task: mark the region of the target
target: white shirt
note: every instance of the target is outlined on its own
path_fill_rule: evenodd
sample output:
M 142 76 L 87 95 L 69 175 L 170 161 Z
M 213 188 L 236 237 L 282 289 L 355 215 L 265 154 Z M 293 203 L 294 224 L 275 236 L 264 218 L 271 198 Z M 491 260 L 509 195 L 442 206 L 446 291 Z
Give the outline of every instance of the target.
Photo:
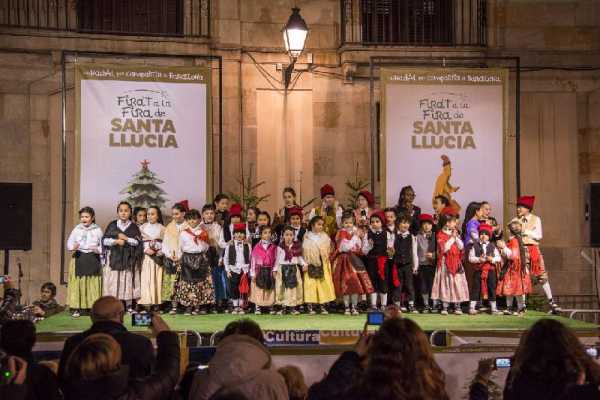
M 369 241 L 368 235 L 368 231 L 364 236 L 363 240 L 362 249 L 363 254 L 367 255 L 373 248 L 373 243 L 372 245 Z M 391 246 L 393 249 L 394 238 L 394 234 L 386 229 L 385 232 L 387 240 L 387 247 L 389 248 L 391 242 Z M 375 231 L 370 228 L 368 230 L 374 233 L 381 233 L 385 231 L 383 229 L 376 231 Z
M 94 252 L 99 254 L 102 253 L 102 239 L 103 233 L 100 227 L 94 223 L 92 223 L 87 227 L 82 224 L 78 224 L 71 233 L 67 241 L 67 250 L 72 251 L 78 250 L 85 253 L 90 253 Z M 78 244 L 79 248 L 76 248 L 76 244 Z
M 251 251 L 248 251 L 248 263 L 244 263 L 244 246 L 251 247 L 246 242 L 234 240 L 229 244 L 228 244 L 225 250 L 223 260 L 226 272 L 233 272 L 239 275 L 242 271 L 248 274 L 250 263 L 251 255 Z M 234 260 L 229 260 L 229 246 L 235 246 L 236 260 L 234 265 L 230 263 Z
M 217 222 L 207 223 L 203 222 L 199 224 L 203 229 L 207 231 L 212 241 L 216 242 L 218 249 L 223 249 L 227 246 L 227 242 L 225 242 L 224 237 L 223 228 Z
M 153 224 L 148 222 L 140 226 L 140 230 L 142 234 L 144 249 L 144 251 L 150 249 L 158 251 L 162 249 L 162 242 L 157 240 L 158 239 L 162 240 L 164 233 L 164 226 L 158 222 Z
M 117 227 L 123 232 L 133 223 L 129 220 L 123 221 L 119 219 L 117 221 Z M 117 239 L 107 238 L 103 240 L 103 244 L 110 247 L 114 245 Z M 130 246 L 136 246 L 139 244 L 138 240 L 137 240 L 133 238 L 129 238 L 128 237 L 127 242 Z
M 179 250 L 178 257 L 183 253 L 187 253 L 196 254 L 206 252 L 209 248 L 209 244 L 203 240 L 195 241 L 193 236 L 185 230 L 180 233 Z M 203 231 L 202 227 L 198 225 L 196 228 L 189 228 L 195 235 L 199 235 Z
M 297 265 L 306 266 L 308 265 L 302 256 L 303 255 L 296 256 L 292 256 L 291 260 L 285 260 L 285 251 L 283 248 L 279 247 L 277 249 L 276 261 L 276 265 L 278 266 L 283 265 Z
M 455 237 L 452 236 L 452 232 L 447 230 L 447 229 L 442 230 L 448 235 L 450 235 L 450 237 L 446 242 L 444 248 L 444 253 L 448 252 L 451 248 L 453 244 L 456 244 L 459 250 L 462 250 L 464 247 L 463 241 L 458 237 L 459 236 Z
M 482 263 L 479 258 L 479 257 L 476 256 L 474 247 L 472 247 L 469 252 L 469 262 L 472 264 L 478 264 Z M 496 263 L 501 262 L 501 259 L 500 254 L 497 248 L 496 249 L 495 247 L 494 252 L 492 257 L 493 259 L 492 263 Z M 487 252 L 487 248 L 490 244 L 490 242 L 486 242 L 486 243 L 479 242 L 482 248 L 482 256 L 484 256 Z

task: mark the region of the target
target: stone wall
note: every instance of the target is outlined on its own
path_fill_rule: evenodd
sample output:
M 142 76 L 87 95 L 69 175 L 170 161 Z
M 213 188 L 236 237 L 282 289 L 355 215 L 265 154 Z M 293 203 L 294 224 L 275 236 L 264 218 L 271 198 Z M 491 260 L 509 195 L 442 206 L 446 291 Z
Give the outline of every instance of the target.
M 600 65 L 600 2 L 590 0 L 566 1 L 490 0 L 488 11 L 488 48 L 351 47 L 340 45 L 340 6 L 337 0 L 297 0 L 302 14 L 311 29 L 305 54 L 298 60 L 300 75 L 287 97 L 282 94 L 281 67 L 287 63 L 280 30 L 291 12 L 289 0 L 213 0 L 212 39 L 164 38 L 99 35 L 7 29 L 0 32 L 0 181 L 30 181 L 34 184 L 33 249 L 29 252 L 11 252 L 11 265 L 19 258 L 24 266 L 26 301 L 37 295 L 39 285 L 46 280 L 59 281 L 63 240 L 60 236 L 61 216 L 61 137 L 60 50 L 110 52 L 123 56 L 102 57 L 102 63 L 145 63 L 165 65 L 187 65 L 204 61 L 188 56 L 213 54 L 223 56 L 223 191 L 240 191 L 238 179 L 251 171 L 266 183 L 260 191 L 273 195 L 265 205 L 271 212 L 281 205 L 280 188 L 293 185 L 305 202 L 317 194 L 323 183 L 333 183 L 340 198 L 345 198 L 344 181 L 354 176 L 357 164 L 360 177 L 370 179 L 370 119 L 368 69 L 364 66 L 373 55 L 418 56 L 521 56 L 521 95 L 522 191 L 536 195 L 540 201 L 536 210 L 544 219 L 546 259 L 556 293 L 593 293 L 592 268 L 578 255 L 587 242 L 583 208 L 586 183 L 600 180 L 600 70 L 581 71 L 573 66 Z M 71 63 L 76 59 L 70 56 L 67 72 L 67 232 L 71 229 L 75 206 L 71 200 L 73 184 L 73 134 L 74 112 Z M 508 148 L 514 148 L 515 92 L 511 83 Z M 510 179 L 509 198 L 515 198 L 515 157 L 510 151 L 508 172 Z M 217 187 L 217 130 L 213 128 L 215 187 Z M 159 58 L 143 57 L 144 53 L 165 54 Z M 540 67 L 569 67 L 563 70 L 544 69 Z M 78 61 L 91 59 L 80 55 Z M 64 285 L 59 291 L 64 299 Z

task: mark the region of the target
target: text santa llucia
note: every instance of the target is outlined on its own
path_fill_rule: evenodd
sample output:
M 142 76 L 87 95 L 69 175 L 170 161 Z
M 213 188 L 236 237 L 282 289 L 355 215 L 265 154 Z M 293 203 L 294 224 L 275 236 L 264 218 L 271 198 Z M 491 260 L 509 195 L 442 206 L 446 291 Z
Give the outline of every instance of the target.
M 413 134 L 411 137 L 411 147 L 415 149 L 447 148 L 454 149 L 474 149 L 476 148 L 473 136 L 474 132 L 470 121 L 458 121 L 415 121 L 413 124 Z
M 178 148 L 178 144 L 175 136 L 176 130 L 172 120 L 168 119 L 133 119 L 129 118 L 125 119 L 117 118 L 111 119 L 111 132 L 109 135 L 109 147 L 139 147 Z

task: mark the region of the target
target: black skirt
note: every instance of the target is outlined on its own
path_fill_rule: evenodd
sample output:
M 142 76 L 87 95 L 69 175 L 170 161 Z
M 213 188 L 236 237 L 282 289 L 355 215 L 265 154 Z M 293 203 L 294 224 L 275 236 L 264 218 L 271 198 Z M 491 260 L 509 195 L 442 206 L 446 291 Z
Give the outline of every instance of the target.
M 206 280 L 211 274 L 211 269 L 208 255 L 205 251 L 204 253 L 183 253 L 181 263 L 181 279 L 188 282 L 198 282 Z
M 101 267 L 100 258 L 99 254 L 95 253 L 88 253 L 77 251 L 72 255 L 75 259 L 75 277 L 90 276 L 98 276 L 101 272 Z
M 274 281 L 272 271 L 273 271 L 271 267 L 260 267 L 257 274 L 256 278 L 256 284 L 260 289 L 267 290 L 272 290 L 274 287 Z
M 298 285 L 298 281 L 297 276 L 298 264 L 281 264 L 282 272 L 281 270 L 283 284 L 286 289 L 295 289 Z

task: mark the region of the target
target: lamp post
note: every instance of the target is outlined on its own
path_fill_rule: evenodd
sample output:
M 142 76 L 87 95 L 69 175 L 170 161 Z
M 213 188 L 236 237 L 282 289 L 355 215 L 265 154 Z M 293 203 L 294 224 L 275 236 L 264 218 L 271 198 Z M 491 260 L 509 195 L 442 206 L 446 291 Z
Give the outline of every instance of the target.
M 293 70 L 298 57 L 302 54 L 308 33 L 308 28 L 303 18 L 301 17 L 299 8 L 296 7 L 292 8 L 292 13 L 282 31 L 284 41 L 285 49 L 290 58 L 290 64 L 283 69 L 283 80 L 286 91 L 290 83 Z

